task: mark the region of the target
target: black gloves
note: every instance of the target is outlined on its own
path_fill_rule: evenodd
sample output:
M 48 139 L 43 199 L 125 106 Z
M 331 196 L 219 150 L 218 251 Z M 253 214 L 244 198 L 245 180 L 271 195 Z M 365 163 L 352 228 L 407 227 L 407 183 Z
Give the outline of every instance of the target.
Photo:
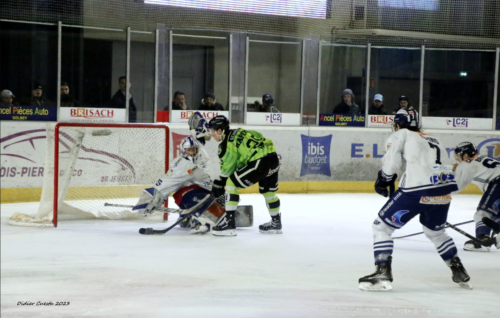
M 397 178 L 397 174 L 391 175 L 387 175 L 380 170 L 378 173 L 378 177 L 375 183 L 375 191 L 379 194 L 385 197 L 391 196 L 393 192 L 394 194 L 395 188 L 395 182 Z
M 220 177 L 220 179 L 218 179 L 214 180 L 212 188 L 212 194 L 213 194 L 215 198 L 217 198 L 225 194 L 225 190 L 224 188 L 226 184 L 227 178 Z

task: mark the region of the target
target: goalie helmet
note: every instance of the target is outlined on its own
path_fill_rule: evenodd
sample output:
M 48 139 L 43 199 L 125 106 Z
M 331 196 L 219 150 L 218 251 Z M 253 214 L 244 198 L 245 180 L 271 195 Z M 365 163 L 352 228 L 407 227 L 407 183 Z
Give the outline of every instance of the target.
M 199 146 L 198 144 L 192 136 L 187 136 L 189 137 L 186 137 L 181 141 L 180 146 L 181 156 L 186 157 L 193 157 L 193 158 L 197 155 L 199 150 Z M 190 149 L 194 149 L 192 154 L 187 152 Z
M 398 124 L 400 128 L 406 128 L 410 130 L 417 131 L 418 131 L 418 121 L 417 116 L 415 111 L 408 111 L 404 109 L 400 109 L 397 113 L 394 118 L 393 126 L 394 130 L 397 130 L 397 126 Z
M 211 119 L 208 124 L 208 128 L 213 130 L 216 131 L 220 128 L 221 129 L 225 132 L 227 132 L 229 129 L 229 120 L 223 115 L 218 115 Z
M 466 153 L 470 159 L 471 158 L 477 155 L 477 149 L 475 145 L 473 143 L 469 142 L 463 142 L 461 143 L 460 143 L 456 146 L 455 151 L 456 156 L 459 156 L 463 161 L 463 157 Z

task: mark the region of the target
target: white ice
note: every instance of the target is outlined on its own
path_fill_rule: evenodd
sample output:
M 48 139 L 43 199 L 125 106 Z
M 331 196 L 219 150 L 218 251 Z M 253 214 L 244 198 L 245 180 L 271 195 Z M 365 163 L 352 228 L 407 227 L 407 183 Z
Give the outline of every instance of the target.
M 172 215 L 167 223 L 151 223 L 144 220 L 83 220 L 61 221 L 58 228 L 28 228 L 9 225 L 5 220 L 15 212 L 36 213 L 37 203 L 1 204 L 1 317 L 270 317 L 497 317 L 500 310 L 500 250 L 493 249 L 490 253 L 465 252 L 462 248 L 467 238 L 449 228 L 448 233 L 454 238 L 461 258 L 471 277 L 472 290 L 464 290 L 451 281 L 451 273 L 437 253 L 433 244 L 422 235 L 395 241 L 393 260 L 394 289 L 389 292 L 363 292 L 358 289 L 358 278 L 374 272 L 371 225 L 385 199 L 374 194 L 281 194 L 283 235 L 266 235 L 258 232 L 258 225 L 268 221 L 269 217 L 263 198 L 254 194 L 242 196 L 241 204 L 254 205 L 255 226 L 238 230 L 238 237 L 190 236 L 185 229 L 176 228 L 162 236 L 144 236 L 137 233 L 140 227 L 164 228 L 175 221 L 178 216 Z M 454 198 L 449 216 L 451 224 L 471 220 L 480 197 L 460 195 Z M 422 231 L 417 217 L 394 235 L 398 236 Z M 69 306 L 35 306 L 39 302 L 70 302 Z M 474 233 L 474 224 L 460 226 L 469 233 Z M 21 301 L 34 302 L 32 306 L 17 305 Z

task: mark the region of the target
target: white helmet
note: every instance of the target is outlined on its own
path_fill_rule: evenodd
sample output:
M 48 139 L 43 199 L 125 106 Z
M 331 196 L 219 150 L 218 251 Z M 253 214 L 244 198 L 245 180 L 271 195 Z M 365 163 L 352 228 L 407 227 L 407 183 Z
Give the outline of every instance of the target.
M 180 146 L 181 156 L 186 157 L 190 156 L 194 158 L 198 153 L 199 149 L 199 145 L 197 141 L 191 136 L 187 136 L 189 137 L 186 137 L 181 141 Z M 187 150 L 193 148 L 194 148 L 194 152 L 188 154 Z

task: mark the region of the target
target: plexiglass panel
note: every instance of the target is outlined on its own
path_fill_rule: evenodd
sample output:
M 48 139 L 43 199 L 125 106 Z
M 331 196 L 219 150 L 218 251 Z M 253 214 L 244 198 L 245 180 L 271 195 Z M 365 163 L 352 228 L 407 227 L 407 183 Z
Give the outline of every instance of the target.
M 56 107 L 57 101 L 57 27 L 53 26 L 0 22 L 0 63 L 1 67 L 0 86 L 0 91 L 8 90 L 10 98 L 6 98 L 0 101 L 2 105 L 19 106 Z
M 270 37 L 249 35 L 247 90 L 247 112 L 269 112 L 292 113 L 300 113 L 301 100 L 302 52 L 302 41 L 294 38 L 274 37 Z
M 370 75 L 369 114 L 375 114 L 384 113 L 389 115 L 395 114 L 398 109 L 403 108 L 413 108 L 418 111 L 419 107 L 420 72 L 421 66 L 421 50 L 384 48 L 371 48 L 371 68 Z M 383 104 L 382 109 L 373 103 L 375 94 L 381 94 L 383 99 Z
M 229 35 L 223 32 L 183 31 L 174 29 L 173 34 L 172 84 L 172 110 L 220 110 L 227 111 L 229 103 Z M 162 106 L 167 111 L 169 105 L 158 105 L 159 109 Z
M 495 52 L 448 51 L 425 49 L 425 65 L 423 99 L 423 116 L 452 117 L 485 118 L 492 118 L 493 104 L 495 60 Z
M 334 113 L 347 114 L 364 114 L 365 104 L 366 70 L 366 48 L 360 47 L 322 45 L 321 50 L 321 65 L 320 70 L 321 74 L 320 95 L 320 113 L 325 113 L 330 114 Z
M 137 123 L 150 123 L 154 121 L 154 96 L 155 74 L 155 33 L 137 33 L 132 31 L 131 36 L 130 79 L 131 85 L 130 92 L 132 95 L 135 107 L 137 111 Z

